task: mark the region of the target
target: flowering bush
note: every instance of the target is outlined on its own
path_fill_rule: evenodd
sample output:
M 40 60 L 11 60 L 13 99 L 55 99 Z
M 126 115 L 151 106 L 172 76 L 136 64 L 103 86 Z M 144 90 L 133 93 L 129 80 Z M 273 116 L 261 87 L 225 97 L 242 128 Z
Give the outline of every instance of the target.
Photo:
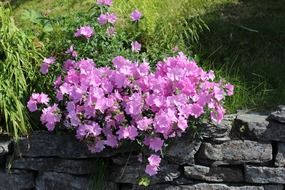
M 28 107 L 31 112 L 41 110 L 41 122 L 50 131 L 55 130 L 56 126 L 63 128 L 74 130 L 78 140 L 85 141 L 92 153 L 102 152 L 106 147 L 117 148 L 125 141 L 135 141 L 153 152 L 149 157 L 145 172 L 151 176 L 157 174 L 161 160 L 160 153 L 169 138 L 179 137 L 189 127 L 188 123 L 205 115 L 215 122 L 220 122 L 225 112 L 223 105 L 224 98 L 233 94 L 233 86 L 222 81 L 214 82 L 215 76 L 213 71 L 206 72 L 196 64 L 194 60 L 188 58 L 180 51 L 177 56 L 167 58 L 157 63 L 154 72 L 151 72 L 149 63 L 145 61 L 132 61 L 122 56 L 116 56 L 112 61 L 112 67 L 96 67 L 96 63 L 92 59 L 84 58 L 78 58 L 78 53 L 72 45 L 65 53 L 70 56 L 62 65 L 62 72 L 54 82 L 54 92 L 50 98 L 44 93 L 32 95 L 28 103 Z M 82 38 L 91 39 L 96 33 L 91 26 L 84 26 L 77 29 L 74 35 L 78 40 Z M 97 18 L 100 24 L 112 23 L 116 17 L 110 18 L 111 13 L 103 13 Z M 41 71 L 46 75 L 49 67 L 57 61 L 52 57 L 44 60 Z M 134 41 L 131 48 L 134 53 L 139 53 L 141 46 L 140 42 Z M 139 21 L 142 14 L 137 10 L 131 14 L 132 20 Z M 99 5 L 110 6 L 112 1 L 97 0 Z

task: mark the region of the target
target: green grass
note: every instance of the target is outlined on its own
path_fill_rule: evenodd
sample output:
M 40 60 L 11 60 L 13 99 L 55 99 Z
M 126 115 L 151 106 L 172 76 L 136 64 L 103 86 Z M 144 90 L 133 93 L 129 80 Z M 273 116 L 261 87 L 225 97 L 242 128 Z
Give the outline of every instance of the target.
M 33 43 L 28 37 L 15 26 L 14 21 L 10 15 L 10 10 L 3 8 L 0 3 L 0 131 L 5 131 L 17 138 L 19 134 L 27 134 L 31 127 L 27 109 L 26 108 L 27 97 L 30 95 L 36 80 L 36 76 L 35 67 L 36 69 L 41 56 L 38 52 Z
M 284 104 L 285 96 L 285 66 L 284 62 L 285 48 L 284 46 L 285 42 L 285 5 L 283 0 L 270 1 L 266 0 L 181 0 L 114 0 L 114 6 L 112 10 L 127 19 L 119 21 L 118 27 L 131 31 L 134 30 L 127 20 L 131 11 L 136 8 L 142 11 L 145 17 L 139 24 L 140 38 L 148 52 L 153 55 L 153 60 L 162 58 L 156 56 L 163 51 L 171 49 L 176 45 L 188 54 L 199 58 L 199 64 L 206 68 L 215 70 L 220 77 L 224 77 L 236 86 L 235 95 L 227 100 L 227 107 L 232 113 L 237 109 L 247 108 L 256 109 L 274 108 L 277 104 Z M 19 0 L 14 6 L 14 14 L 18 24 L 24 29 L 35 27 L 30 18 L 36 17 L 35 14 L 53 16 L 69 14 L 76 11 L 80 12 L 90 8 L 95 1 L 91 0 L 80 1 L 72 0 L 47 0 L 43 2 L 40 0 L 28 0 L 30 1 Z M 31 12 L 26 10 L 36 10 L 36 13 Z
M 201 33 L 199 42 L 194 50 L 197 54 L 201 56 L 201 60 L 205 60 L 207 65 L 216 70 L 220 70 L 223 75 L 228 76 L 228 79 L 238 86 L 236 94 L 228 104 L 229 109 L 246 108 L 261 110 L 273 108 L 277 105 L 285 102 L 285 66 L 284 62 L 285 48 L 285 4 L 283 0 L 270 1 L 264 0 L 250 0 L 248 1 L 238 1 L 237 3 L 225 4 L 218 6 L 207 12 L 202 17 L 211 30 Z

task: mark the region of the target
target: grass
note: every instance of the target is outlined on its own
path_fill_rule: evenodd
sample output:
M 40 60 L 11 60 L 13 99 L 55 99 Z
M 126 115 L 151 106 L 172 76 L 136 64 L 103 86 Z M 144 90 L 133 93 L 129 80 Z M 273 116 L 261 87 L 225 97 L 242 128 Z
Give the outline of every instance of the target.
M 285 12 L 285 5 L 282 0 L 271 1 L 263 0 L 184 0 L 114 0 L 114 7 L 111 9 L 121 16 L 127 18 L 131 11 L 136 8 L 142 11 L 145 17 L 139 25 L 141 33 L 140 38 L 149 52 L 156 56 L 155 51 L 160 52 L 167 49 L 170 49 L 177 45 L 182 50 L 191 55 L 196 57 L 201 65 L 206 68 L 215 70 L 219 76 L 224 77 L 235 85 L 236 89 L 235 96 L 228 99 L 226 104 L 229 111 L 233 112 L 238 109 L 249 108 L 258 110 L 272 108 L 279 104 L 284 103 L 285 97 L 284 74 L 285 70 L 284 61 L 285 49 L 284 44 L 285 22 L 284 24 Z M 31 20 L 36 14 L 54 16 L 68 14 L 75 11 L 83 11 L 91 7 L 92 0 L 79 1 L 73 0 L 47 0 L 43 2 L 39 0 L 29 0 L 31 1 L 18 0 L 14 6 L 14 14 L 18 24 L 24 28 L 33 28 Z M 120 28 L 133 30 L 128 22 L 120 20 L 118 25 Z M 36 13 L 32 13 L 31 10 L 36 10 Z
M 3 8 L 0 4 L 0 77 L 0 131 L 4 130 L 17 138 L 19 134 L 26 135 L 31 128 L 28 113 L 26 107 L 26 101 L 32 90 L 36 77 L 35 69 L 41 56 L 38 52 L 33 43 L 28 37 L 15 26 L 14 21 L 11 16 L 10 10 Z
M 236 84 L 237 88 L 236 94 L 229 103 L 229 107 L 237 109 L 247 107 L 253 109 L 261 110 L 274 108 L 276 105 L 284 103 L 285 99 L 285 66 L 284 62 L 285 48 L 285 5 L 283 0 L 272 1 L 260 0 L 251 0 L 247 1 L 240 1 L 233 3 L 220 5 L 209 11 L 202 17 L 211 30 L 202 33 L 198 44 L 194 49 L 195 53 L 201 56 L 201 60 L 206 60 L 206 64 L 213 68 L 222 72 L 222 75 L 228 76 L 229 80 Z

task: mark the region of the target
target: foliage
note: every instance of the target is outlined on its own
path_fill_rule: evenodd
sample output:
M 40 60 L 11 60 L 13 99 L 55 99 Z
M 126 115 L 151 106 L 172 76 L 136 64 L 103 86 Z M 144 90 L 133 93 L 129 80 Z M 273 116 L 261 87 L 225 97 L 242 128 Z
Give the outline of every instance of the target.
M 0 129 L 4 130 L 17 138 L 19 134 L 27 134 L 31 126 L 29 120 L 28 113 L 26 109 L 26 97 L 33 91 L 31 91 L 34 87 L 37 73 L 34 68 L 36 68 L 38 61 L 41 57 L 30 38 L 29 38 L 15 26 L 14 21 L 11 17 L 11 13 L 9 9 L 5 9 L 0 4 Z
M 193 59 L 189 58 L 180 52 L 175 56 L 166 58 L 156 64 L 155 70 L 151 72 L 149 64 L 144 58 L 144 53 L 140 53 L 142 49 L 138 41 L 131 43 L 131 48 L 123 43 L 129 41 L 128 36 L 122 39 L 120 33 L 114 33 L 114 25 L 117 19 L 116 15 L 108 11 L 111 0 L 97 0 L 102 3 L 100 9 L 92 8 L 96 11 L 90 16 L 91 20 L 98 20 L 98 24 L 81 22 L 81 27 L 77 28 L 75 32 L 69 34 L 74 40 L 68 44 L 69 48 L 64 54 L 58 53 L 56 57 L 45 58 L 41 66 L 41 74 L 57 75 L 53 86 L 53 90 L 49 95 L 42 93 L 33 93 L 27 105 L 31 112 L 40 111 L 40 119 L 43 125 L 50 131 L 61 129 L 73 130 L 77 139 L 86 142 L 92 153 L 102 152 L 106 147 L 116 148 L 126 141 L 134 141 L 143 147 L 148 149 L 153 153 L 148 157 L 145 172 L 151 176 L 157 174 L 161 160 L 161 152 L 168 139 L 181 136 L 194 121 L 205 119 L 220 123 L 225 113 L 223 106 L 225 97 L 233 95 L 233 86 L 222 79 L 215 82 L 215 76 L 213 71 L 207 72 L 200 68 Z M 140 23 L 141 15 L 140 10 L 135 10 L 132 14 L 131 22 L 136 26 Z M 108 48 L 108 53 L 103 52 Z M 115 56 L 112 60 L 110 56 Z M 110 27 L 112 32 L 109 32 Z

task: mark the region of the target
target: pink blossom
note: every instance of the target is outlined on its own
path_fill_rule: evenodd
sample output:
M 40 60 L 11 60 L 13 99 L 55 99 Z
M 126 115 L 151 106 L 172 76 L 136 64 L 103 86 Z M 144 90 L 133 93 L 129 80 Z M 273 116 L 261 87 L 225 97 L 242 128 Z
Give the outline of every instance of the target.
M 133 41 L 131 45 L 132 47 L 132 52 L 138 52 L 136 53 L 140 52 L 141 48 L 141 44 L 139 42 L 135 41 L 134 42 Z
M 100 25 L 104 25 L 107 24 L 108 20 L 108 15 L 106 14 L 101 14 L 98 18 L 97 20 Z
M 135 21 L 139 21 L 142 17 L 142 13 L 138 10 L 137 9 L 133 11 L 130 16 L 131 20 L 135 22 Z
M 148 175 L 152 176 L 157 174 L 159 165 L 160 165 L 161 159 L 159 156 L 155 155 L 152 154 L 148 159 L 149 164 L 146 167 L 145 171 Z
M 156 137 L 152 138 L 150 138 L 149 141 L 149 145 L 150 149 L 154 150 L 156 152 L 160 150 L 161 150 L 162 147 L 164 142 L 163 140 L 160 139 L 162 138 Z
M 50 65 L 54 64 L 56 60 L 55 61 L 55 57 L 48 57 L 50 58 L 46 58 L 44 59 L 42 64 L 41 65 L 40 72 L 43 74 L 47 74 L 49 70 Z
M 204 112 L 202 107 L 198 104 L 193 104 L 190 106 L 190 110 L 188 111 L 190 111 L 190 115 L 195 116 L 193 117 L 197 118 Z
M 127 127 L 120 127 L 116 134 L 118 135 L 118 139 L 120 140 L 121 139 L 126 139 L 128 138 L 132 140 L 136 140 L 135 139 L 138 135 L 137 129 L 135 127 L 131 126 Z
M 144 117 L 144 118 L 138 121 L 137 122 L 137 128 L 141 130 L 141 131 L 145 131 L 149 129 L 150 129 L 150 125 L 152 124 L 153 120 L 146 117 Z
M 58 123 L 60 121 L 61 117 L 60 110 L 58 108 L 57 104 L 52 105 L 54 106 L 50 106 L 46 108 L 45 107 L 42 111 L 42 114 L 40 119 L 42 123 L 43 124 L 47 127 L 48 131 L 53 131 L 55 127 L 56 123 Z
M 153 166 L 157 166 L 157 168 L 160 164 L 161 160 L 160 156 L 153 154 L 152 154 L 148 159 L 149 164 Z
M 158 167 L 157 166 L 147 165 L 145 171 L 149 176 L 152 176 L 157 174 L 158 172 Z
M 112 4 L 112 0 L 97 0 L 97 4 L 100 5 L 111 6 Z
M 34 112 L 37 111 L 38 107 L 37 109 L 37 102 L 34 100 L 29 100 L 27 104 L 27 106 L 30 112 Z
M 76 58 L 78 56 L 78 52 L 74 50 L 74 45 L 72 45 L 68 48 L 70 49 L 67 49 L 65 53 L 68 54 L 69 54 L 73 57 Z
M 177 125 L 179 129 L 182 129 L 180 130 L 184 131 L 188 128 L 188 124 L 186 119 L 185 118 L 181 116 L 182 117 L 179 117 Z
M 100 135 L 102 130 L 100 126 L 95 122 L 92 122 L 92 124 L 88 124 L 80 125 L 76 132 L 76 137 L 81 140 L 84 138 L 91 137 L 96 137 Z
M 106 31 L 107 36 L 110 37 L 114 37 L 116 33 L 116 29 L 113 27 L 108 27 Z
M 234 86 L 228 83 L 228 84 L 225 85 L 225 88 L 228 96 L 232 96 L 234 93 Z
M 93 36 L 94 32 L 93 28 L 90 26 L 82 26 L 84 27 L 80 27 L 79 30 L 78 28 L 74 35 L 75 37 L 79 37 L 82 36 L 88 39 L 89 38 L 91 38 Z

